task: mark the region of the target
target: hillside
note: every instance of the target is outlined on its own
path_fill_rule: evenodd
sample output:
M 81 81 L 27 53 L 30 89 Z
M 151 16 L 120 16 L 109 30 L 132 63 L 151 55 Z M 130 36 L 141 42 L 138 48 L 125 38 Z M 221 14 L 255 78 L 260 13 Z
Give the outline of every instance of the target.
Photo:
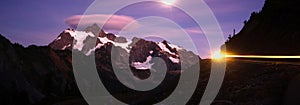
M 300 10 L 300 2 L 293 0 L 266 0 L 264 6 L 260 12 L 252 12 L 250 19 L 244 22 L 244 26 L 240 32 L 229 39 L 226 43 L 227 52 L 235 54 L 247 54 L 251 55 L 255 54 L 268 55 L 299 55 L 300 53 L 300 14 L 299 16 Z
M 33 45 L 26 47 L 16 43 L 14 44 L 0 34 L 0 104 L 9 105 L 45 104 L 51 104 L 70 99 L 80 99 L 84 103 L 81 99 L 81 95 L 78 90 L 73 72 L 74 61 L 72 61 L 72 52 L 84 59 L 90 58 L 93 53 L 95 55 L 96 67 L 100 77 L 105 86 L 109 88 L 109 91 L 115 94 L 123 94 L 117 97 L 127 103 L 140 103 L 146 101 L 150 101 L 151 104 L 168 96 L 176 86 L 180 75 L 181 68 L 184 70 L 188 69 L 199 61 L 200 59 L 197 55 L 175 45 L 173 45 L 166 41 L 160 42 L 153 42 L 138 38 L 133 38 L 131 41 L 124 38 L 110 33 L 106 33 L 98 27 L 94 25 L 82 31 L 71 29 L 64 30 L 54 41 L 47 46 L 37 46 Z M 163 73 L 162 66 L 166 66 L 166 79 L 164 79 L 157 89 L 147 92 L 141 92 L 130 89 L 118 81 L 114 71 L 118 70 L 123 71 L 130 69 L 134 76 L 141 79 L 147 79 L 151 74 L 150 70 L 155 70 L 156 73 Z M 148 99 L 145 94 L 158 95 L 156 93 L 161 93 L 166 93 L 153 101 L 152 99 Z M 90 61 L 81 60 L 80 65 L 92 63 Z M 154 60 L 160 58 L 165 63 L 158 63 Z M 141 100 L 135 100 L 138 98 L 144 96 Z M 90 70 L 86 66 L 83 70 Z M 129 96 L 134 93 L 138 95 Z M 92 43 L 92 41 L 96 41 L 96 43 Z M 113 69 L 113 65 L 117 66 Z M 91 85 L 95 85 L 94 81 Z
M 79 92 L 73 76 L 71 51 L 65 50 L 54 50 L 48 46 L 41 47 L 37 46 L 30 46 L 26 48 L 18 44 L 13 44 L 5 38 L 0 36 L 0 90 L 0 103 L 4 105 L 29 105 L 33 104 L 38 105 L 58 104 L 59 105 L 86 105 L 86 103 Z M 300 73 L 299 65 L 297 62 L 289 64 L 273 61 L 260 61 L 228 60 L 225 77 L 221 90 L 212 105 L 231 105 L 235 104 L 240 105 L 252 105 L 256 104 L 273 105 L 279 105 L 283 103 L 293 102 L 299 102 L 293 100 L 292 96 L 299 97 L 296 84 L 297 86 L 298 80 L 293 78 L 298 78 Z M 155 103 L 164 99 L 167 95 L 171 93 L 173 88 L 176 87 L 176 82 L 177 74 L 171 72 L 167 74 L 170 78 L 163 82 L 158 89 L 145 93 L 141 93 L 129 90 L 120 83 L 114 74 L 112 70 L 111 60 L 109 58 L 110 54 L 109 49 L 114 46 L 111 44 L 107 44 L 96 51 L 96 62 L 99 75 L 104 83 L 117 98 L 128 103 L 134 103 L 138 104 L 147 103 Z M 201 71 L 196 91 L 188 103 L 188 105 L 198 104 L 205 90 L 211 72 L 210 68 L 211 64 L 211 60 L 200 60 Z M 144 77 L 147 72 L 139 72 L 133 69 L 132 73 L 135 73 L 137 77 Z M 144 40 L 136 43 L 151 43 Z M 187 68 L 188 71 L 194 68 L 193 65 L 191 68 Z

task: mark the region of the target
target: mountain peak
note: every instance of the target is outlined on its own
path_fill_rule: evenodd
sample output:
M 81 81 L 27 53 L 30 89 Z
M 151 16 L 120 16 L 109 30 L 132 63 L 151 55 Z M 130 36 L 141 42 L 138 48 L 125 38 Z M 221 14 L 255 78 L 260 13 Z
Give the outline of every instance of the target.
M 85 32 L 91 32 L 95 35 L 97 35 L 101 37 L 105 37 L 106 33 L 105 34 L 104 30 L 102 30 L 95 22 L 93 25 L 89 26 L 84 29 Z
M 98 36 L 94 34 L 96 30 L 101 29 L 96 25 L 88 27 L 85 31 L 79 31 L 72 29 L 68 29 L 61 33 L 53 42 L 48 45 L 55 50 L 77 50 L 88 56 L 93 52 L 97 52 L 97 50 L 109 50 L 105 52 L 111 53 L 110 49 L 112 46 L 116 47 L 121 54 L 119 55 L 131 55 L 128 56 L 131 66 L 137 69 L 151 69 L 151 63 L 149 63 L 153 57 L 160 57 L 164 59 L 169 64 L 175 64 L 179 65 L 181 63 L 179 55 L 179 50 L 181 53 L 181 55 L 190 57 L 190 56 L 198 58 L 196 54 L 191 54 L 187 51 L 175 45 L 170 44 L 169 42 L 165 40 L 161 42 L 156 42 L 150 41 L 140 38 L 135 37 L 130 40 L 120 36 L 115 35 L 111 33 L 103 33 Z M 196 63 L 196 60 L 188 62 L 182 62 L 185 63 Z M 106 47 L 110 45 L 111 47 Z M 126 56 L 122 56 L 125 57 L 126 60 Z

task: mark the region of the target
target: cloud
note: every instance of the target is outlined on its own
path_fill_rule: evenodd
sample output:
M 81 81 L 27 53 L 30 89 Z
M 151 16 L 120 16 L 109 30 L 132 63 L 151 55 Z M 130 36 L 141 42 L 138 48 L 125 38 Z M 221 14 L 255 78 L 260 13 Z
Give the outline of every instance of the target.
M 89 26 L 96 23 L 97 24 L 100 26 L 103 26 L 104 31 L 105 30 L 127 30 L 138 27 L 138 22 L 136 22 L 134 18 L 129 16 L 120 15 L 116 15 L 98 14 L 93 14 L 91 15 L 76 15 L 66 18 L 65 21 L 70 27 L 77 28 L 79 24 L 80 26 L 78 27 L 84 27 Z M 126 29 L 123 28 L 127 25 L 129 24 L 130 24 L 131 25 L 129 27 L 127 26 Z M 131 24 L 129 23 L 133 23 L 135 24 Z
M 190 28 L 185 28 L 185 30 L 187 33 L 194 34 L 204 34 L 200 28 L 198 27 L 188 27 Z

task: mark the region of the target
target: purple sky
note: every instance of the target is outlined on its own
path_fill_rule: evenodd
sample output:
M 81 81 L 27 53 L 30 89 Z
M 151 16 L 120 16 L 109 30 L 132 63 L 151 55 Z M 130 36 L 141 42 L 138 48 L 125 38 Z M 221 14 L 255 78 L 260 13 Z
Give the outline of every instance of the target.
M 94 0 L 32 0 L 28 1 L 22 0 L 2 0 L 0 4 L 0 10 L 2 14 L 0 20 L 0 33 L 9 39 L 13 42 L 18 42 L 25 46 L 33 44 L 40 45 L 46 45 L 50 43 L 54 39 L 65 29 L 69 27 L 65 20 L 75 15 L 81 15 Z M 241 29 L 243 25 L 243 21 L 248 19 L 252 11 L 258 11 L 263 7 L 264 0 L 205 0 L 210 7 L 213 11 L 224 33 L 225 37 L 229 34 L 231 34 L 233 29 L 237 29 L 237 33 Z M 149 14 L 161 16 L 165 15 L 164 11 L 162 11 L 154 5 L 144 8 L 143 4 L 139 4 L 119 11 L 118 15 L 122 15 L 129 16 L 133 18 L 138 18 Z M 192 21 L 188 19 L 189 17 L 180 15 L 180 11 L 175 10 L 171 18 L 176 22 L 186 29 L 192 29 L 196 26 Z M 151 12 L 140 12 L 146 10 L 154 10 Z M 208 54 L 203 54 L 201 55 L 205 56 Z

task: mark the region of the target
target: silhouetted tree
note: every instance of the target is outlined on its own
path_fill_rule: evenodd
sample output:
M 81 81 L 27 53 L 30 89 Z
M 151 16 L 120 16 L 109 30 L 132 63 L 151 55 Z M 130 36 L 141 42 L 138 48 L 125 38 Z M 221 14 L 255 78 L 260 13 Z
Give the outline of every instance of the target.
M 229 41 L 232 39 L 232 35 L 230 34 L 229 33 L 228 40 Z
M 233 30 L 233 36 L 237 35 L 236 34 L 236 30 L 234 28 Z
M 258 13 L 254 11 L 254 12 L 251 13 L 251 16 L 256 16 Z
M 242 23 L 244 23 L 244 26 L 249 22 L 246 20 Z

